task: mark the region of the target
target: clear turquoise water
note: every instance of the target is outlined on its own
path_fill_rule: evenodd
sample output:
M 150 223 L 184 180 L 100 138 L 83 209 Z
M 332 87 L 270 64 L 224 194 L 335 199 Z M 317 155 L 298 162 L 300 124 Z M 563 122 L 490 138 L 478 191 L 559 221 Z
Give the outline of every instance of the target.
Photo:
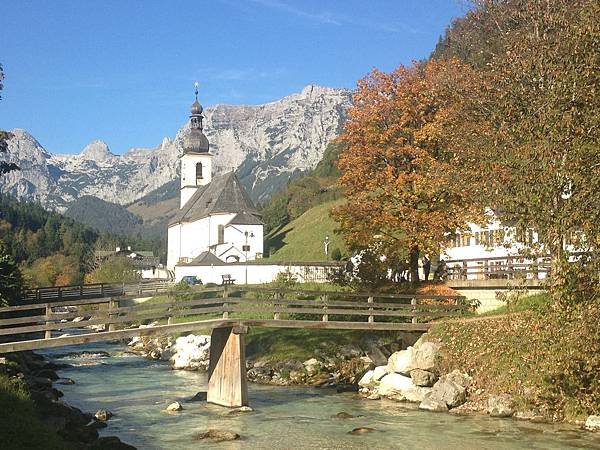
M 422 412 L 393 401 L 366 401 L 353 394 L 339 394 L 327 389 L 260 386 L 251 384 L 249 388 L 250 403 L 255 412 L 231 415 L 227 409 L 201 402 L 186 402 L 197 392 L 206 390 L 206 375 L 198 372 L 174 371 L 165 363 L 147 361 L 137 356 L 123 353 L 123 347 L 102 345 L 85 348 L 109 351 L 112 356 L 108 358 L 93 358 L 63 357 L 59 360 L 78 366 L 60 371 L 60 375 L 75 380 L 75 385 L 58 387 L 65 393 L 65 401 L 86 411 L 94 412 L 98 409 L 108 409 L 115 414 L 101 434 L 118 436 L 124 441 L 142 449 L 179 449 L 202 448 L 237 449 L 421 449 L 568 449 L 573 448 L 600 449 L 600 436 L 567 426 L 535 424 L 506 419 L 491 419 L 484 417 L 461 417 L 448 414 Z M 242 438 L 238 441 L 215 443 L 194 440 L 192 435 L 210 428 L 224 429 L 238 432 Z M 183 404 L 184 411 L 169 414 L 163 411 L 168 404 L 177 400 Z M 355 427 L 372 427 L 376 432 L 362 435 L 347 434 Z M 362 417 L 343 420 L 330 417 L 342 411 Z M 51 357 L 71 350 L 59 349 L 45 353 Z

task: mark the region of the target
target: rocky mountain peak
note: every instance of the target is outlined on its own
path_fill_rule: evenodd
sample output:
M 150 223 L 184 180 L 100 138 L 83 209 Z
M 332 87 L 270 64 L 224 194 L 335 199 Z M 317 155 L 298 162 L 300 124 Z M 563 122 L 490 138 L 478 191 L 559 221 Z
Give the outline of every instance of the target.
M 277 101 L 260 105 L 216 105 L 205 108 L 205 134 L 209 140 L 214 159 L 213 169 L 216 175 L 225 171 L 234 170 L 255 201 L 261 202 L 287 183 L 289 179 L 315 167 L 322 157 L 326 147 L 339 135 L 346 119 L 346 110 L 352 103 L 350 90 L 308 85 L 300 92 L 285 97 Z M 48 153 L 26 130 L 13 130 L 14 136 L 9 142 L 9 161 L 17 163 L 23 170 L 12 172 L 0 178 L 0 192 L 39 201 L 46 207 L 63 211 L 76 199 L 87 195 L 123 205 L 134 202 L 154 190 L 177 182 L 184 138 L 189 131 L 188 110 L 181 110 L 181 121 L 184 125 L 177 131 L 173 139 L 165 138 L 153 148 L 133 147 L 123 155 L 113 155 L 104 141 L 96 140 L 87 145 L 79 155 L 56 155 Z
M 100 140 L 94 140 L 87 145 L 78 156 L 82 159 L 95 161 L 99 162 L 107 160 L 116 157 L 109 149 L 108 145 L 104 141 Z

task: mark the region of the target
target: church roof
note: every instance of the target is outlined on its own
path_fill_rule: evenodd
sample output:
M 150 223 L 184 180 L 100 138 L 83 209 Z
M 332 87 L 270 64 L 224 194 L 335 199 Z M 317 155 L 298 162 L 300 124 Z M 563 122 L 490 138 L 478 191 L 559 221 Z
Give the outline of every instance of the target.
M 190 262 L 184 265 L 204 266 L 217 265 L 221 265 L 225 262 L 212 253 L 208 251 L 204 251 Z
M 244 211 L 239 213 L 233 218 L 228 222 L 228 225 L 263 225 L 263 222 L 255 215 L 248 213 Z
M 233 171 L 214 177 L 210 183 L 206 185 L 198 187 L 196 191 L 174 218 L 169 225 L 184 222 L 190 222 L 199 220 L 213 214 L 224 213 L 244 213 L 257 216 L 260 215 L 234 172 Z

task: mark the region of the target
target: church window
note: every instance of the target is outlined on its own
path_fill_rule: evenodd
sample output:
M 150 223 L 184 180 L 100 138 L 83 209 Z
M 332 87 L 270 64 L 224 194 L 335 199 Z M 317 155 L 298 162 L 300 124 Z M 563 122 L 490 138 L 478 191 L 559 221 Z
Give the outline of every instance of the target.
M 202 162 L 201 164 L 200 162 L 196 164 L 196 180 L 200 180 L 203 178 L 202 173 Z
M 218 225 L 218 244 L 223 244 L 224 242 L 224 225 Z

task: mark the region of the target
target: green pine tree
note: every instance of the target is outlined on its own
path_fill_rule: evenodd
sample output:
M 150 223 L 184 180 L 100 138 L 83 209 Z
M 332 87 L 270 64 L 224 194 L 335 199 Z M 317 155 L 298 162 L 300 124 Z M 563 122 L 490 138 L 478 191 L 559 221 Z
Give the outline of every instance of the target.
M 18 267 L 2 241 L 0 241 L 0 306 L 7 306 L 15 303 L 19 299 L 23 284 L 23 280 L 22 275 Z

